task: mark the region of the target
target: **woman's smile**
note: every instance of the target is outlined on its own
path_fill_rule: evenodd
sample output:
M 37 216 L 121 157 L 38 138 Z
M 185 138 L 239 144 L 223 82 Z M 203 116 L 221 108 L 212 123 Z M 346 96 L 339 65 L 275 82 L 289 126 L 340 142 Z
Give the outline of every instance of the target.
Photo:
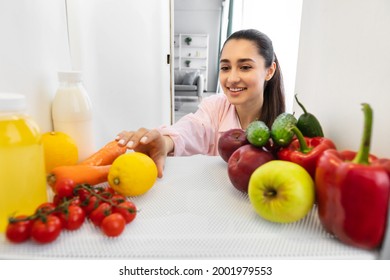
M 239 96 L 242 92 L 246 90 L 248 88 L 242 87 L 227 87 L 227 88 L 229 91 L 231 96 Z

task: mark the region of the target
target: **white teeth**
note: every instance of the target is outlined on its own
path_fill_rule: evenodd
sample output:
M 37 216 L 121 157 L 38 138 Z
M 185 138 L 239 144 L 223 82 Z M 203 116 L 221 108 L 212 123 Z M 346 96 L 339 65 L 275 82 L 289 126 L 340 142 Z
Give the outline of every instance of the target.
M 242 88 L 229 88 L 229 90 L 235 92 L 241 91 L 244 89 Z

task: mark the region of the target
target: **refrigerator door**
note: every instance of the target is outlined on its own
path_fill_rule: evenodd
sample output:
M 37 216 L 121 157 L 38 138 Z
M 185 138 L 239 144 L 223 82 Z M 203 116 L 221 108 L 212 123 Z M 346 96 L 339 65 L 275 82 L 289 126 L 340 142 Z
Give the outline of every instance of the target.
M 170 0 L 159 1 L 153 0 L 125 1 L 83 0 L 85 1 L 67 0 L 71 55 L 73 70 L 81 70 L 84 74 L 84 84 L 92 100 L 94 111 L 94 124 L 97 148 L 115 138 L 118 133 L 123 130 L 135 130 L 141 127 L 151 128 L 171 123 L 171 107 L 170 66 L 167 62 L 167 57 L 170 53 Z

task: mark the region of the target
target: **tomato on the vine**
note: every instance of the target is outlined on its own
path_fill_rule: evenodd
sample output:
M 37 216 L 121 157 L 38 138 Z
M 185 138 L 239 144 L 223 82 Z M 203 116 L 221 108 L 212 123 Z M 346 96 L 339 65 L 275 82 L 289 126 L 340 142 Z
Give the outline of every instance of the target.
M 20 243 L 25 241 L 29 239 L 31 235 L 31 229 L 33 221 L 31 220 L 26 220 L 16 221 L 20 219 L 24 219 L 28 216 L 22 215 L 24 216 L 19 216 L 15 217 L 15 222 L 10 221 L 7 226 L 6 231 L 6 236 L 8 240 L 14 243 Z
M 74 196 L 73 191 L 75 187 L 75 184 L 73 180 L 68 178 L 62 178 L 57 181 L 56 182 L 54 186 L 54 192 L 61 198 L 65 198 L 63 197 L 69 198 L 73 196 Z
M 135 204 L 130 201 L 126 201 L 121 203 L 117 206 L 114 206 L 113 208 L 113 212 L 121 214 L 124 218 L 127 224 L 134 220 L 136 216 L 137 212 L 137 210 Z
M 87 199 L 91 195 L 89 191 L 83 188 L 77 188 L 74 190 L 74 194 L 79 197 L 81 201 L 83 201 Z
M 87 198 L 83 201 L 81 202 L 81 206 L 84 210 L 87 215 L 97 208 L 100 204 L 101 203 L 100 199 L 99 199 L 95 196 L 91 195 L 91 196 Z
M 126 197 L 120 194 L 115 194 L 111 197 L 111 201 L 116 204 L 119 204 L 126 201 Z
M 103 197 L 103 198 L 110 199 L 114 195 L 116 194 L 115 190 L 110 187 L 106 187 L 108 188 L 103 188 L 99 189 L 97 193 Z
M 85 212 L 80 206 L 70 204 L 67 209 L 58 213 L 57 216 L 60 218 L 61 222 L 63 228 L 69 230 L 75 230 L 81 227 L 85 220 L 86 216 Z
M 111 214 L 112 212 L 111 206 L 108 203 L 104 202 L 103 202 L 94 210 L 89 214 L 89 218 L 95 226 L 100 226 L 104 218 Z
M 101 224 L 101 228 L 105 235 L 109 236 L 110 237 L 115 237 L 120 235 L 123 231 L 125 227 L 126 223 L 124 218 L 121 214 L 117 213 L 114 213 L 104 218 Z
M 37 218 L 32 225 L 31 232 L 31 236 L 33 240 L 39 243 L 48 243 L 53 241 L 57 239 L 61 232 L 62 228 L 61 222 L 59 218 L 57 216 L 53 215 L 49 215 L 44 218 Z
M 49 214 L 56 210 L 56 205 L 54 203 L 50 202 L 46 202 L 41 204 L 37 207 L 37 208 L 35 212 L 36 213 Z

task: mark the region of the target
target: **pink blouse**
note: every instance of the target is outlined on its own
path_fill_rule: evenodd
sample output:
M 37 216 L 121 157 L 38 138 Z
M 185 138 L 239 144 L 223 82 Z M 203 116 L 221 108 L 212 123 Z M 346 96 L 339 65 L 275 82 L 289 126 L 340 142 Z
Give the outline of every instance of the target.
M 173 156 L 188 156 L 197 154 L 212 155 L 218 155 L 218 140 L 222 133 L 233 128 L 241 128 L 241 126 L 236 113 L 234 105 L 230 104 L 224 94 L 218 94 L 204 98 L 200 104 L 198 109 L 195 113 L 191 113 L 183 117 L 177 122 L 170 126 L 163 126 L 158 129 L 162 134 L 170 136 L 174 142 L 174 151 Z

